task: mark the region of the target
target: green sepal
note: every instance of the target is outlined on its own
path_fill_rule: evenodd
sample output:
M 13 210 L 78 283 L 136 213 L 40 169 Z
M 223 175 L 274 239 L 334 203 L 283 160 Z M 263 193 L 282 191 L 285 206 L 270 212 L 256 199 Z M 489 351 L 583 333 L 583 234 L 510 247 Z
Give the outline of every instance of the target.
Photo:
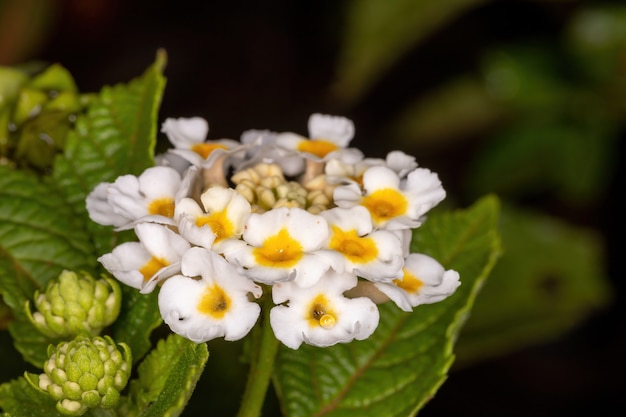
M 297 350 L 281 348 L 276 362 L 274 379 L 276 390 L 285 414 L 291 417 L 318 415 L 331 416 L 353 416 L 374 415 L 378 417 L 395 417 L 415 415 L 434 394 L 445 379 L 454 358 L 452 349 L 477 294 L 494 264 L 500 251 L 497 223 L 499 204 L 495 197 L 486 197 L 467 210 L 430 214 L 428 220 L 415 232 L 411 250 L 433 256 L 447 269 L 454 269 L 460 273 L 461 285 L 452 296 L 442 302 L 419 306 L 411 313 L 404 312 L 391 302 L 380 306 L 380 323 L 373 335 L 367 340 L 321 348 L 304 345 Z
M 138 378 L 130 381 L 129 401 L 125 415 L 131 417 L 135 416 L 146 417 L 173 417 L 181 415 L 201 375 L 209 355 L 206 343 L 197 344 L 175 334 L 171 334 L 165 339 L 161 339 L 157 345 L 141 363 L 138 368 Z

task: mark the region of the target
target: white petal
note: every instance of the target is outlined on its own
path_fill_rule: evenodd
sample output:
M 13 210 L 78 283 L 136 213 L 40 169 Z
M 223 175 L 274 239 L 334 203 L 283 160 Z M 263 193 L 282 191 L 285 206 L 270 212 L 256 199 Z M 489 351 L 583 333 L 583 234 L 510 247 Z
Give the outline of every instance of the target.
M 161 132 L 165 133 L 172 144 L 177 148 L 189 148 L 195 144 L 202 143 L 205 139 L 208 133 L 209 128 L 207 120 L 197 117 L 191 118 L 180 118 L 176 119 L 170 118 L 166 119 L 162 125 Z
M 94 189 L 86 198 L 86 207 L 90 218 L 95 222 L 102 225 L 110 225 L 118 227 L 128 224 L 131 220 L 115 212 L 113 208 L 108 201 L 108 193 L 107 191 L 110 183 L 99 183 Z
M 142 223 L 135 226 L 135 231 L 140 241 L 153 256 L 167 261 L 172 263 L 180 260 L 184 252 L 190 248 L 190 244 L 183 237 L 169 229 L 168 227 L 156 224 L 148 223 Z
M 309 137 L 312 139 L 321 139 L 331 141 L 340 147 L 346 147 L 354 136 L 354 125 L 352 121 L 344 117 L 327 115 L 317 113 L 311 115 L 309 118 L 308 125 Z

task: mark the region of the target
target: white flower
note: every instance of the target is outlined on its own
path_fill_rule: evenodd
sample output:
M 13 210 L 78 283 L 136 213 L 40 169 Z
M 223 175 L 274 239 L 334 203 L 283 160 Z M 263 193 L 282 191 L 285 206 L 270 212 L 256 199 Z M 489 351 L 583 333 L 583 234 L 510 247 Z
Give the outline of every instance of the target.
M 190 170 L 183 180 L 180 175 L 175 169 L 164 166 L 157 166 L 146 169 L 140 176 L 128 175 L 119 176 L 113 183 L 100 183 L 88 196 L 86 202 L 88 210 L 92 219 L 100 224 L 116 226 L 116 230 L 131 229 L 137 222 L 155 222 L 174 225 L 173 217 L 176 202 L 189 192 L 195 171 Z M 107 203 L 110 207 L 106 209 Z M 125 223 L 122 219 L 126 219 Z
M 420 223 L 420 218 L 429 210 L 445 198 L 445 192 L 436 174 L 426 169 L 418 168 L 410 172 L 405 180 L 401 180 L 397 173 L 385 166 L 374 166 L 366 170 L 363 176 L 362 190 L 357 183 L 353 183 L 335 188 L 333 197 L 336 204 L 341 207 L 350 207 L 357 204 L 365 206 L 370 212 L 375 227 L 393 230 L 418 227 Z
M 257 298 L 261 296 L 261 288 L 237 271 L 235 267 L 215 253 L 195 246 L 185 253 L 182 260 L 182 275 L 171 276 L 161 287 L 158 298 L 159 308 L 164 321 L 172 331 L 197 343 L 205 342 L 220 337 L 230 341 L 241 339 L 248 333 L 258 319 L 260 308 L 256 303 L 249 301 L 247 294 L 251 293 Z
M 311 114 L 308 123 L 309 138 L 291 132 L 279 133 L 276 139 L 276 143 L 284 148 L 296 150 L 300 152 L 307 158 L 318 161 L 325 160 L 343 153 L 348 154 L 354 154 L 354 159 L 360 158 L 362 154 L 360 151 L 354 148 L 346 148 L 354 135 L 354 125 L 352 121 L 344 117 L 318 114 Z
M 368 298 L 362 297 L 350 299 L 343 296 L 344 292 L 354 287 L 357 283 L 357 276 L 347 273 L 341 274 L 329 269 L 324 275 L 314 286 L 304 289 L 292 282 L 280 283 L 275 284 L 272 289 L 273 300 L 277 305 L 288 301 L 288 305 L 280 305 L 273 308 L 270 312 L 270 322 L 275 335 L 281 342 L 290 348 L 297 349 L 303 342 L 320 347 L 330 346 L 334 344 L 366 339 L 373 333 L 379 323 L 379 312 L 375 304 Z
M 248 219 L 243 235 L 243 239 L 248 245 L 235 248 L 224 253 L 227 259 L 245 268 L 247 274 L 252 280 L 268 284 L 294 279 L 301 286 L 312 286 L 331 265 L 317 253 L 326 244 L 329 232 L 326 220 L 320 216 L 314 215 L 302 209 L 282 207 L 273 209 L 261 214 L 252 213 Z
M 342 255 L 343 263 L 343 268 L 339 268 L 339 272 L 349 272 L 373 281 L 389 281 L 399 275 L 404 262 L 402 243 L 396 234 L 390 231 L 382 230 L 373 230 L 371 218 L 368 210 L 362 206 L 355 206 L 349 209 L 341 208 L 335 208 L 321 212 L 320 215 L 328 221 L 331 231 L 328 248 Z
M 180 261 L 184 252 L 190 248 L 190 244 L 182 237 L 165 226 L 152 223 L 143 223 L 135 225 L 135 232 L 140 242 L 129 242 L 123 243 L 114 248 L 112 252 L 101 256 L 98 260 L 113 276 L 125 284 L 138 289 L 143 293 L 149 293 L 154 289 L 157 283 L 171 276 L 180 272 Z
M 222 155 L 241 150 L 241 143 L 231 139 L 209 140 L 205 140 L 207 134 L 209 129 L 208 122 L 201 118 L 196 117 L 192 118 L 180 118 L 176 119 L 170 118 L 166 119 L 162 126 L 161 131 L 165 133 L 174 148 L 169 151 L 185 159 L 195 166 L 207 168 L 212 166 Z
M 220 254 L 231 243 L 241 243 L 239 239 L 244 230 L 245 222 L 252 211 L 250 203 L 241 195 L 234 190 L 215 185 L 203 193 L 200 198 L 204 209 L 200 207 L 196 201 L 190 198 L 183 199 L 176 205 L 175 218 L 177 220 L 179 233 L 193 244 L 214 250 Z
M 423 254 L 412 253 L 406 258 L 402 276 L 391 283 L 374 283 L 376 287 L 398 305 L 402 310 L 410 311 L 418 305 L 434 303 L 442 300 L 453 294 L 460 284 L 458 271 L 452 270 L 445 270 L 441 264 L 431 257 Z

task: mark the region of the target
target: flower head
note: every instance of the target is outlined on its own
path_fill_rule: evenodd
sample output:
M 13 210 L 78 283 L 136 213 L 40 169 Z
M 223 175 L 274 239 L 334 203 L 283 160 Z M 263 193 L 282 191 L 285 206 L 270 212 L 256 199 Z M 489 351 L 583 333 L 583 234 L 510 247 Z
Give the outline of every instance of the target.
M 26 313 L 30 320 L 41 332 L 49 337 L 58 338 L 73 336 L 80 334 L 97 335 L 101 332 L 103 328 L 113 323 L 119 314 L 121 305 L 121 290 L 115 281 L 105 276 L 97 280 L 85 272 L 78 273 L 65 270 L 57 277 L 49 281 L 44 292 L 35 291 L 34 302 L 37 311 L 31 313 L 29 301 L 26 305 Z
M 113 408 L 118 404 L 120 397 L 120 392 L 125 387 L 130 376 L 132 364 L 130 348 L 121 342 L 118 346 L 109 336 L 91 338 L 80 335 L 70 342 L 62 342 L 55 347 L 51 345 L 48 350 L 49 359 L 44 363 L 44 373 L 40 375 L 26 374 L 26 378 L 34 387 L 46 392 L 57 401 L 56 408 L 62 414 L 72 416 L 79 416 L 84 414 L 91 408 Z
M 261 288 L 243 275 L 232 265 L 215 253 L 203 248 L 195 247 L 186 252 L 182 260 L 182 274 L 169 278 L 163 285 L 159 293 L 159 308 L 164 321 L 176 333 L 198 343 L 222 337 L 226 340 L 239 340 L 248 333 L 256 321 L 260 313 L 259 305 L 248 300 L 248 293 L 253 294 L 257 299 L 261 294 Z

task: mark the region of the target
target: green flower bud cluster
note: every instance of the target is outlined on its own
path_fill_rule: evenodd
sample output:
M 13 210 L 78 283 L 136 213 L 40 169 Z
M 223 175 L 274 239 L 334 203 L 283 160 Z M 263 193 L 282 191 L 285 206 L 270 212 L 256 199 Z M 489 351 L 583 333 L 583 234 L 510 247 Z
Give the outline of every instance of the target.
M 44 363 L 44 373 L 38 376 L 26 373 L 27 380 L 34 386 L 46 392 L 57 401 L 56 408 L 62 414 L 73 416 L 80 416 L 92 408 L 114 408 L 120 400 L 120 391 L 126 386 L 131 372 L 132 364 L 131 352 L 128 346 L 122 342 L 118 345 L 108 336 L 91 338 L 82 335 L 69 342 L 62 342 L 55 347 L 51 345 L 48 350 L 49 359 Z
M 78 273 L 65 270 L 57 278 L 49 281 L 44 293 L 35 292 L 34 302 L 37 312 L 31 313 L 29 301 L 26 305 L 26 313 L 32 323 L 45 335 L 52 338 L 68 338 L 80 334 L 99 335 L 103 328 L 113 323 L 119 314 L 121 306 L 121 291 L 118 284 L 112 279 L 105 276 L 97 280 L 85 272 Z

